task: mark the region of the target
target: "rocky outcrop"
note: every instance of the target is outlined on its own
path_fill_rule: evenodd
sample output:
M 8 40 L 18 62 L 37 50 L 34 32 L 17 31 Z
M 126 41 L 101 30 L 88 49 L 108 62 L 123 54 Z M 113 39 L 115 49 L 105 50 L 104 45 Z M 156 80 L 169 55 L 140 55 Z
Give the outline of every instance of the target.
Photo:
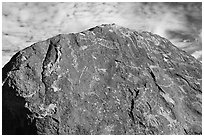
M 14 55 L 10 61 L 4 66 L 2 74 L 3 79 L 2 96 L 3 105 L 2 112 L 3 134 L 137 134 L 202 134 L 202 92 L 201 83 L 202 79 L 201 72 L 201 65 L 199 61 L 173 45 L 166 39 L 154 34 L 147 32 L 138 32 L 112 24 L 98 26 L 82 32 L 74 34 L 61 34 L 44 41 L 38 42 Z

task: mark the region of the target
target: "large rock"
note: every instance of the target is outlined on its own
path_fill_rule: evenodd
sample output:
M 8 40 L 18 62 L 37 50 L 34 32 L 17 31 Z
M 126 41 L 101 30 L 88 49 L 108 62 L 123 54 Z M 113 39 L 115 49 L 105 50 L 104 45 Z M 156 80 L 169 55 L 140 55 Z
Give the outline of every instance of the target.
M 113 25 L 103 25 L 92 28 L 86 31 L 74 34 L 61 34 L 47 40 L 36 43 L 29 47 L 17 53 L 3 68 L 3 86 L 2 90 L 3 110 L 3 134 L 202 134 L 202 111 L 201 66 L 200 62 L 185 52 L 177 48 L 166 39 L 148 32 L 138 32 L 112 24 Z

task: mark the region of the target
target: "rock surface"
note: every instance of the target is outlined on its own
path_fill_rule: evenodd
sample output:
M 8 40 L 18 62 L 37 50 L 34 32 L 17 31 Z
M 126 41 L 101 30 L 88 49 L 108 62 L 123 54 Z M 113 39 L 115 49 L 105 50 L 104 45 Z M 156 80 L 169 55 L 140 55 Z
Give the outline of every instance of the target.
M 202 89 L 201 89 L 202 74 L 201 63 L 191 56 L 175 47 L 166 39 L 148 32 L 138 32 L 112 24 L 108 24 L 95 27 L 79 33 L 73 34 L 61 34 L 44 41 L 36 43 L 14 55 L 10 61 L 3 67 L 2 78 L 3 76 L 2 98 L 3 104 L 2 113 L 3 134 L 124 134 L 202 134 Z

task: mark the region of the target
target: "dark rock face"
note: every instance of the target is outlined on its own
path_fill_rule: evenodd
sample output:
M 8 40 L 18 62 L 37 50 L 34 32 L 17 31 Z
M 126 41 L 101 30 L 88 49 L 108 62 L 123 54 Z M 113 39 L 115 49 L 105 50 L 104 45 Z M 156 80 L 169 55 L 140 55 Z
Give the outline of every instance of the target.
M 200 62 L 191 56 L 180 50 L 173 45 L 166 39 L 148 32 L 138 32 L 111 24 L 113 25 L 103 25 L 75 34 L 62 34 L 49 39 L 45 41 L 39 42 L 17 53 L 3 68 L 3 81 L 2 94 L 3 106 L 2 113 L 3 134 L 202 134 L 202 90 L 201 84 L 202 78 L 201 73 L 202 71 Z

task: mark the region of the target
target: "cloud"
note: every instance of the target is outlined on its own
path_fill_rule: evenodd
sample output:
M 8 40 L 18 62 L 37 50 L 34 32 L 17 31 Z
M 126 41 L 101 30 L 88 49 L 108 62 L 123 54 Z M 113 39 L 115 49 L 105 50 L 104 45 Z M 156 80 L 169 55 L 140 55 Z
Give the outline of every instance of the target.
M 196 51 L 191 55 L 194 56 L 196 58 L 201 58 L 202 54 L 202 51 Z

